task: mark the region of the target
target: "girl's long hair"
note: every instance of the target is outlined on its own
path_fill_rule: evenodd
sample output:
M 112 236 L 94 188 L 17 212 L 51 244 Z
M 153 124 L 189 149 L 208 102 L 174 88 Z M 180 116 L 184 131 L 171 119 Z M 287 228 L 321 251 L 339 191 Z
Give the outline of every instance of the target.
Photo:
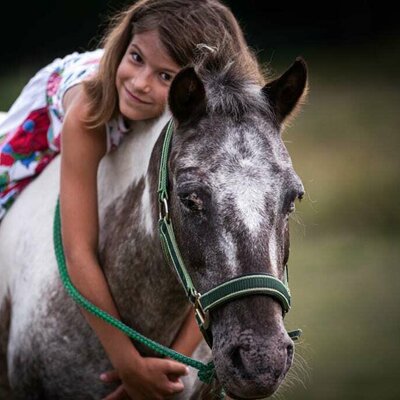
M 217 0 L 139 0 L 129 7 L 112 18 L 108 29 L 101 43 L 104 48 L 104 53 L 100 62 L 98 74 L 90 80 L 84 81 L 84 87 L 90 102 L 90 112 L 87 121 L 88 126 L 94 128 L 103 125 L 118 114 L 118 95 L 115 82 L 117 69 L 134 35 L 140 33 L 157 29 L 159 34 L 160 40 L 167 52 L 176 63 L 183 67 L 190 64 L 194 64 L 202 48 L 206 46 L 222 53 L 227 62 L 233 59 L 245 71 L 247 76 L 255 82 L 263 84 L 266 80 L 254 53 L 247 45 L 241 27 L 229 8 Z

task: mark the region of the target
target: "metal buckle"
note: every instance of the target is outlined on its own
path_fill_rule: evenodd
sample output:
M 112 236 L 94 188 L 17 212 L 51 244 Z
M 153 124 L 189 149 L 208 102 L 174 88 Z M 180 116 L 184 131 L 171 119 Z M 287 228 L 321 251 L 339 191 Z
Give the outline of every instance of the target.
M 200 294 L 196 292 L 195 295 L 195 300 L 193 304 L 197 320 L 200 322 L 200 326 L 204 329 L 208 329 L 210 320 L 209 317 L 209 311 L 204 311 L 199 300 L 200 300 L 201 296 Z
M 159 200 L 159 218 L 160 220 L 164 218 L 168 221 L 169 221 L 169 212 L 167 199 L 165 197 Z

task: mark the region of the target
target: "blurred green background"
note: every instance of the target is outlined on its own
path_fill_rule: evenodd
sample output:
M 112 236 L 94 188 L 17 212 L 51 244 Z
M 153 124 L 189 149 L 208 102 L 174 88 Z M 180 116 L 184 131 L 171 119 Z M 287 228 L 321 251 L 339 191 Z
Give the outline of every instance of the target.
M 400 346 L 398 334 L 400 326 L 399 310 L 400 208 L 398 199 L 400 195 L 400 116 L 398 110 L 400 102 L 400 78 L 396 72 L 399 59 L 399 40 L 392 38 L 383 38 L 363 44 L 322 49 L 305 49 L 304 56 L 309 65 L 310 87 L 308 100 L 292 126 L 285 131 L 284 136 L 296 170 L 301 177 L 306 189 L 305 199 L 297 206 L 297 210 L 291 221 L 291 241 L 290 274 L 294 306 L 286 321 L 291 328 L 301 326 L 305 335 L 297 347 L 298 358 L 287 388 L 282 390 L 280 398 L 293 399 L 400 399 L 399 368 Z M 288 61 L 286 53 L 284 62 L 276 60 L 281 70 Z
M 303 56 L 309 67 L 309 95 L 301 111 L 283 134 L 295 168 L 304 183 L 306 195 L 291 220 L 290 279 L 294 305 L 287 317 L 287 328 L 303 328 L 303 336 L 296 348 L 296 364 L 276 398 L 292 400 L 375 399 L 400 400 L 399 366 L 400 344 L 398 335 L 400 326 L 399 308 L 400 256 L 400 131 L 400 73 L 400 37 L 395 14 L 382 3 L 364 1 L 351 3 L 337 2 L 321 9 L 287 3 L 280 5 L 254 1 L 233 1 L 228 2 L 244 28 L 250 45 L 257 50 L 260 61 L 267 64 L 275 77 L 284 72 L 299 55 Z M 70 51 L 93 46 L 92 35 L 82 22 L 78 31 L 67 22 L 81 18 L 96 27 L 110 9 L 118 9 L 116 3 L 98 2 L 97 12 L 93 1 L 80 8 L 72 1 L 57 30 L 52 30 L 51 40 L 44 43 L 37 39 L 38 47 L 15 39 L 12 62 L 3 52 L 0 68 L 0 110 L 6 110 L 30 77 L 42 64 Z M 32 19 L 31 25 L 43 27 L 37 19 Z M 57 38 L 63 44 L 57 50 Z M 75 4 L 76 14 L 69 10 Z

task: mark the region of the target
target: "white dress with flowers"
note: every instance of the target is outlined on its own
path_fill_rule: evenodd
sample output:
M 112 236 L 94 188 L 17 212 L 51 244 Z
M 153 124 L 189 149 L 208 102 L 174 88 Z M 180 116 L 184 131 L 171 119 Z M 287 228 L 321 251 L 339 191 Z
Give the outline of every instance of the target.
M 97 73 L 99 62 L 103 54 L 103 49 L 81 53 L 76 52 L 63 58 L 57 58 L 50 64 L 40 70 L 27 84 L 0 124 L 0 222 L 18 195 L 49 163 L 60 151 L 60 137 L 64 115 L 62 100 L 65 93 L 68 89 Z M 107 136 L 107 151 L 112 151 L 119 145 L 128 129 L 125 125 L 122 115 L 110 121 L 106 126 Z

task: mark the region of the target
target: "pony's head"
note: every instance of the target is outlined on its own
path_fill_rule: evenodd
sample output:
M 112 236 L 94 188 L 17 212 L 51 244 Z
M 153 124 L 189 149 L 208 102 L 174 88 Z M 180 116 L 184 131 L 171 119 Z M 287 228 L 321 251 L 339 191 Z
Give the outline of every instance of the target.
M 255 273 L 268 273 L 282 281 L 289 254 L 289 215 L 294 209 L 295 200 L 304 196 L 304 187 L 294 169 L 289 155 L 281 136 L 282 126 L 296 109 L 305 93 L 307 84 L 307 69 L 304 61 L 299 57 L 282 76 L 262 87 L 249 81 L 234 63 L 218 67 L 212 62 L 197 70 L 191 67 L 184 68 L 173 81 L 169 96 L 169 106 L 174 117 L 175 129 L 169 162 L 170 210 L 177 240 L 182 256 L 196 288 L 202 293 L 234 277 Z M 210 329 L 212 336 L 212 350 L 218 378 L 229 395 L 235 398 L 251 399 L 269 396 L 279 387 L 293 361 L 293 344 L 284 327 L 282 308 L 276 299 L 263 295 L 252 295 L 230 301 L 212 311 L 210 317 Z

